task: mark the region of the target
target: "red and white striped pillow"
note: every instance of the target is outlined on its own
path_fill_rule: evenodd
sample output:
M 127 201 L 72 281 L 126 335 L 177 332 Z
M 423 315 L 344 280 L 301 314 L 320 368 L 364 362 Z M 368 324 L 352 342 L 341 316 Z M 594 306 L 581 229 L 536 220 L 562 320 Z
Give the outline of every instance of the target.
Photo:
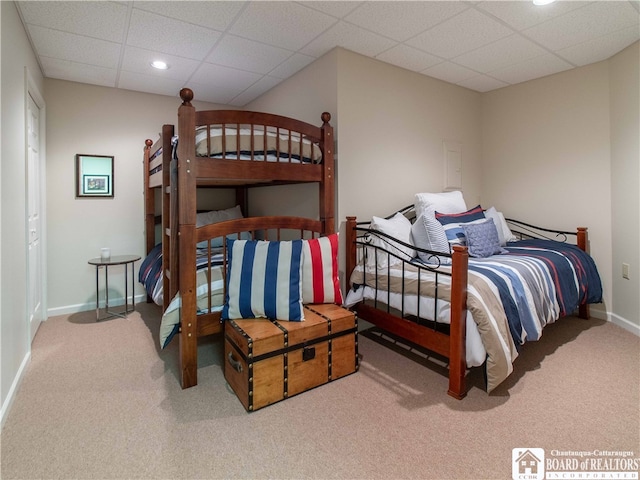
M 342 306 L 343 301 L 338 274 L 338 253 L 339 237 L 337 233 L 309 240 L 303 241 L 302 292 L 303 304 L 318 303 L 334 303 Z

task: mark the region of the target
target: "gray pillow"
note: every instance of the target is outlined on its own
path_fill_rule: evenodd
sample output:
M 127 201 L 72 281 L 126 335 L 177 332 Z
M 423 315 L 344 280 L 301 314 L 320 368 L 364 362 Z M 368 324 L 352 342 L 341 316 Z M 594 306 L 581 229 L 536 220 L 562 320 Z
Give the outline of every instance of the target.
M 508 253 L 507 250 L 503 249 L 500 244 L 500 240 L 496 226 L 493 219 L 489 218 L 487 220 L 477 223 L 462 224 L 466 239 L 469 254 L 471 257 L 482 258 L 488 257 L 494 255 Z

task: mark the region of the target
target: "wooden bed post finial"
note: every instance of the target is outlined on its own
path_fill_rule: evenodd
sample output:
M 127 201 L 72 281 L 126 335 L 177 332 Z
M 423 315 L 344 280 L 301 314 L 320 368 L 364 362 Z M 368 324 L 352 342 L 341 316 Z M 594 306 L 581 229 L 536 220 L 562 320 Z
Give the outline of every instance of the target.
M 185 87 L 180 90 L 180 96 L 183 101 L 182 105 L 191 106 L 191 100 L 193 99 L 194 95 L 193 91 L 190 89 Z
M 150 139 L 146 139 L 145 142 L 145 148 L 148 149 L 153 145 L 153 141 Z
M 321 116 L 321 120 L 323 121 L 323 124 L 327 124 L 330 122 L 331 118 L 331 114 L 328 112 L 323 112 Z

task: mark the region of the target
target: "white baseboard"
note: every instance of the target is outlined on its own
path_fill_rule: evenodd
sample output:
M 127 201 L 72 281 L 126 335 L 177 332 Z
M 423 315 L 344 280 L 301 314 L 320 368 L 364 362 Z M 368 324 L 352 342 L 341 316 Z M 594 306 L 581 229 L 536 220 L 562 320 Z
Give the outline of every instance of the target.
M 25 356 L 12 383 L 6 398 L 0 410 L 0 429 L 4 426 L 6 418 L 15 398 L 16 393 L 25 373 L 27 367 L 30 362 L 31 356 L 31 351 L 29 350 Z
M 640 326 L 614 313 L 605 311 L 591 306 L 590 311 L 591 316 L 600 319 L 608 321 L 636 335 L 636 336 L 640 336 Z
M 640 336 L 640 325 L 635 324 L 628 320 L 615 314 L 610 314 L 610 321 L 615 324 L 628 331 L 636 335 L 636 336 Z
M 52 308 L 47 309 L 47 313 L 48 317 L 71 314 L 91 310 L 95 310 L 96 307 L 95 302 L 82 304 L 70 305 Z M 120 297 L 115 299 L 110 299 L 109 307 L 124 306 L 124 297 Z M 146 294 L 142 294 L 135 296 L 135 303 L 138 304 L 146 301 Z M 100 304 L 100 308 L 104 309 L 104 300 Z

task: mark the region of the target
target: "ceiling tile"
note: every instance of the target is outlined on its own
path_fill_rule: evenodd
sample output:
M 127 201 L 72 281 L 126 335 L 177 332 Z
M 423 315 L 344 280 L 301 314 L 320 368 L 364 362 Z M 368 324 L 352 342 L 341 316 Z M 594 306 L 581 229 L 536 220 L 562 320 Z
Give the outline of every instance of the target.
M 478 4 L 477 7 L 495 16 L 518 30 L 525 29 L 565 14 L 571 11 L 589 4 L 592 2 L 582 1 L 575 1 L 559 1 L 543 6 L 536 6 L 530 1 L 485 1 Z
M 191 81 L 184 86 L 192 89 L 194 93 L 194 99 L 197 101 L 202 101 L 220 104 L 223 105 L 231 105 L 231 102 L 234 97 L 238 96 L 239 93 L 237 89 L 231 86 L 219 85 L 213 85 L 210 83 L 198 83 Z
M 485 92 L 504 87 L 509 85 L 508 84 L 495 79 L 488 76 L 483 75 L 479 75 L 462 81 L 456 84 L 479 92 Z
M 271 76 L 284 79 L 289 77 L 313 62 L 317 58 L 310 56 L 296 53 L 268 73 Z
M 606 59 L 617 53 L 631 44 L 640 39 L 640 31 L 637 27 L 633 26 L 583 43 L 559 50 L 555 53 L 576 65 L 581 66 Z
M 264 76 L 257 82 L 231 100 L 231 105 L 238 106 L 240 107 L 248 103 L 274 87 L 282 81 L 276 77 Z
M 121 68 L 125 71 L 163 78 L 185 81 L 195 72 L 200 63 L 197 61 L 180 57 L 163 54 L 159 54 L 153 51 L 127 46 L 125 49 Z M 167 70 L 159 70 L 152 67 L 151 63 L 156 60 L 162 60 L 170 66 Z
M 46 77 L 91 84 L 103 86 L 115 87 L 117 71 L 118 70 L 84 64 L 63 60 L 46 57 L 40 57 L 40 61 Z
M 477 48 L 512 34 L 513 31 L 495 20 L 473 9 L 469 9 L 409 40 L 405 43 L 435 55 L 448 59 L 455 57 L 472 49 Z
M 134 72 L 122 71 L 117 86 L 120 88 L 131 90 L 170 96 L 178 94 L 183 85 L 182 81 L 174 79 L 142 74 Z
M 220 36 L 219 32 L 190 24 L 151 13 L 144 12 L 140 10 L 133 10 L 131 17 L 131 24 L 127 38 L 127 45 L 198 60 L 204 59 Z
M 365 2 L 343 19 L 348 22 L 398 41 L 404 41 L 445 20 L 470 7 L 461 2 L 432 1 L 404 2 L 400 9 L 397 1 L 375 1 L 373 2 Z
M 29 28 L 29 33 L 34 46 L 40 55 L 47 57 L 116 69 L 119 62 L 121 46 L 117 43 L 41 27 L 32 24 Z
M 491 76 L 503 81 L 513 84 L 527 81 L 532 79 L 557 73 L 572 68 L 572 65 L 564 61 L 552 54 L 545 54 L 507 67 L 490 72 Z
M 524 35 L 553 50 L 557 50 L 588 41 L 592 38 L 609 34 L 639 24 L 639 14 L 628 1 L 603 1 L 593 3 L 579 9 L 574 10 L 564 15 L 544 23 L 523 31 Z
M 340 46 L 344 48 L 363 55 L 373 57 L 382 52 L 394 46 L 396 42 L 356 26 L 350 25 L 342 21 L 325 32 L 301 50 L 302 53 L 317 57 L 321 56 L 335 47 Z
M 418 72 L 443 61 L 439 58 L 412 47 L 402 44 L 400 44 L 376 56 L 377 59 L 407 69 Z
M 213 51 L 206 59 L 207 62 L 259 73 L 265 74 L 272 70 L 293 54 L 287 50 L 235 36 L 226 34 L 222 37 L 215 47 Z
M 279 2 L 279 8 L 273 8 L 272 2 L 263 2 L 259 1 L 250 3 L 228 32 L 247 38 L 294 51 L 298 50 L 336 22 L 335 18 L 320 12 L 292 2 Z
M 260 79 L 263 75 L 222 66 L 215 65 L 207 63 L 203 63 L 193 75 L 190 81 L 203 85 L 210 85 L 213 87 L 228 87 L 229 92 L 234 92 L 234 96 L 240 93 Z
M 452 59 L 457 63 L 480 72 L 488 72 L 528 58 L 535 57 L 547 53 L 543 48 L 517 34 L 513 34 L 490 44 L 459 56 Z
M 478 76 L 479 72 L 474 71 L 451 62 L 442 62 L 442 63 L 435 65 L 424 70 L 420 73 L 452 83 L 456 83 L 473 77 Z
M 306 7 L 314 9 L 332 16 L 337 19 L 341 19 L 343 18 L 359 6 L 367 2 L 359 1 L 337 1 L 333 0 L 323 1 L 309 1 L 303 0 L 302 4 Z
M 128 7 L 124 5 L 105 1 L 85 2 L 73 1 L 29 1 L 20 3 L 20 10 L 26 23 L 105 40 L 116 41 L 122 41 L 126 25 Z
M 222 32 L 228 28 L 247 2 L 241 1 L 136 1 L 132 3 L 134 8 L 159 14 L 168 17 Z

